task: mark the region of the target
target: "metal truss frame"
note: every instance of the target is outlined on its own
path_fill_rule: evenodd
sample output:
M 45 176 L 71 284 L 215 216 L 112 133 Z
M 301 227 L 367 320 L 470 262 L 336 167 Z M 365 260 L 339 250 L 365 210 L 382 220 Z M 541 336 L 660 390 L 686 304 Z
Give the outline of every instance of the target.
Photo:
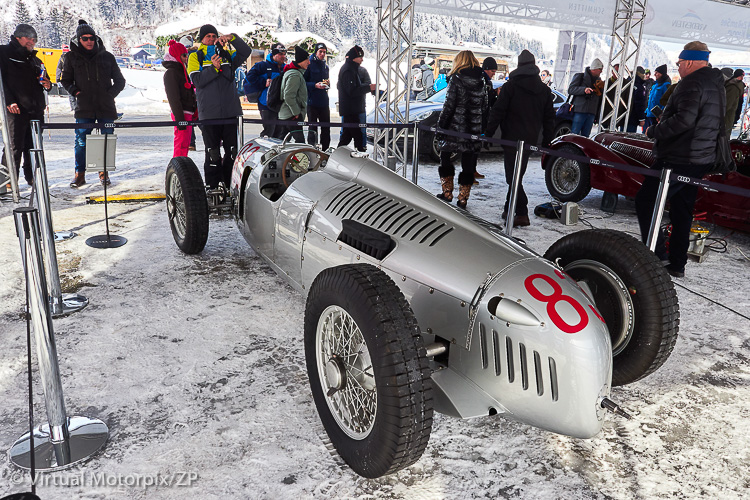
M 613 130 L 618 129 L 617 124 L 621 122 L 621 129 L 626 129 L 630 111 L 630 106 L 635 80 L 635 71 L 638 62 L 643 33 L 644 22 L 646 18 L 646 8 L 647 0 L 617 0 L 613 23 L 613 27 L 609 58 L 604 77 L 605 82 L 602 105 L 600 110 L 599 123 L 599 129 Z M 619 64 L 616 81 L 612 83 L 610 79 L 615 64 Z M 614 92 L 611 98 L 607 94 L 614 86 Z M 624 104 L 624 110 L 620 110 L 620 104 Z
M 381 89 L 381 81 L 386 90 L 376 92 L 375 107 L 376 123 L 407 123 L 409 119 L 409 97 L 411 89 L 411 79 L 410 74 L 415 0 L 378 0 L 377 15 L 378 19 L 377 46 L 376 88 Z M 386 129 L 374 129 L 374 143 L 373 158 L 406 177 L 409 128 Z M 403 111 L 398 108 L 401 103 L 406 103 Z

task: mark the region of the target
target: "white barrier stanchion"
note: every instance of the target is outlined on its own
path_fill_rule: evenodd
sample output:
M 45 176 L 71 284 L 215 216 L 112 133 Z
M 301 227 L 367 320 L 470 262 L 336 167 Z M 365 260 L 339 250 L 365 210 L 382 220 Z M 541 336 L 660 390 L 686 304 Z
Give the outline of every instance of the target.
M 670 182 L 671 169 L 663 169 L 661 173 L 660 186 L 653 213 L 647 241 L 647 245 L 652 252 L 655 252 L 658 237 L 658 233 L 661 223 L 663 212 L 667 199 L 667 193 L 669 188 Z
M 512 181 L 510 188 L 510 198 L 507 212 L 506 213 L 505 234 L 511 237 L 517 197 L 517 194 L 520 183 L 522 163 L 523 157 L 524 141 L 520 140 L 517 143 L 517 152 L 515 162 L 515 166 Z
M 419 162 L 418 158 L 419 148 L 419 135 L 418 122 L 414 122 L 413 152 L 412 165 L 412 181 L 416 186 L 418 183 L 418 174 Z
M 31 444 L 32 437 L 28 432 L 14 443 L 9 453 L 11 462 L 19 467 L 29 470 L 33 454 L 37 471 L 52 471 L 66 468 L 87 460 L 105 444 L 108 438 L 108 428 L 101 420 L 78 416 L 68 417 L 66 413 L 50 311 L 39 237 L 40 229 L 37 209 L 30 207 L 14 209 L 15 224 L 20 244 L 29 300 L 29 312 L 33 325 L 40 375 L 45 397 L 47 423 L 34 427 L 32 449 Z
M 32 162 L 34 166 L 34 180 L 36 191 L 36 199 L 39 209 L 41 225 L 41 237 L 43 244 L 45 264 L 49 286 L 51 312 L 53 317 L 63 316 L 80 310 L 88 306 L 88 298 L 78 294 L 62 294 L 55 244 L 56 236 L 53 232 L 53 228 L 46 171 L 41 150 L 34 149 L 30 151 Z
M 237 153 L 241 150 L 244 145 L 244 123 L 243 119 L 244 119 L 243 115 L 238 115 L 237 144 Z

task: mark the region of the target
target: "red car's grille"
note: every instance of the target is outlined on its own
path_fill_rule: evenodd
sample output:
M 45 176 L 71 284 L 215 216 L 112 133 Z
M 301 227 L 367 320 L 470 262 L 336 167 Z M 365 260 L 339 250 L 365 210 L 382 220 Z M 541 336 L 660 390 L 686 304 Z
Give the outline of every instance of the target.
M 626 157 L 635 161 L 646 167 L 651 167 L 654 160 L 652 151 L 647 149 L 620 142 L 613 142 L 609 145 L 609 149 L 617 153 L 622 156 Z

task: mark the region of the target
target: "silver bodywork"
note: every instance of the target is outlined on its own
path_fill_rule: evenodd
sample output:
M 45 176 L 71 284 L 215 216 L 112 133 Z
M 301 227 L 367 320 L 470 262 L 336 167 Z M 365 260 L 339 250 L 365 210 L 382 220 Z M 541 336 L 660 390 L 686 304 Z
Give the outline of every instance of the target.
M 498 228 L 438 200 L 435 196 L 369 159 L 354 156 L 348 147 L 339 148 L 329 156 L 321 152 L 319 169 L 299 176 L 285 189 L 279 186 L 284 159 L 306 145 L 282 145 L 273 140 L 255 139 L 244 145 L 234 166 L 231 189 L 235 201 L 234 214 L 242 234 L 259 255 L 303 295 L 323 269 L 345 264 L 368 263 L 384 270 L 400 288 L 415 314 L 426 344 L 443 341 L 450 345 L 447 354 L 431 360 L 436 391 L 435 410 L 463 418 L 497 413 L 550 431 L 581 438 L 591 437 L 600 431 L 604 414 L 600 399 L 609 396 L 612 370 L 611 342 L 607 329 L 586 293 L 556 266 L 515 240 L 504 236 Z M 396 246 L 380 261 L 338 240 L 344 219 L 352 219 L 389 235 Z

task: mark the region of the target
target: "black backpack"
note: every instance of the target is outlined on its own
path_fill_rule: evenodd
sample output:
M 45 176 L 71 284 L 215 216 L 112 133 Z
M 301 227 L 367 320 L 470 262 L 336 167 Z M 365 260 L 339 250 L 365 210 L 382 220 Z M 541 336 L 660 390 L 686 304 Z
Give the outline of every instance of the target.
M 283 98 L 281 92 L 283 73 L 272 79 L 267 94 L 267 106 L 275 112 L 279 112 L 283 102 Z

